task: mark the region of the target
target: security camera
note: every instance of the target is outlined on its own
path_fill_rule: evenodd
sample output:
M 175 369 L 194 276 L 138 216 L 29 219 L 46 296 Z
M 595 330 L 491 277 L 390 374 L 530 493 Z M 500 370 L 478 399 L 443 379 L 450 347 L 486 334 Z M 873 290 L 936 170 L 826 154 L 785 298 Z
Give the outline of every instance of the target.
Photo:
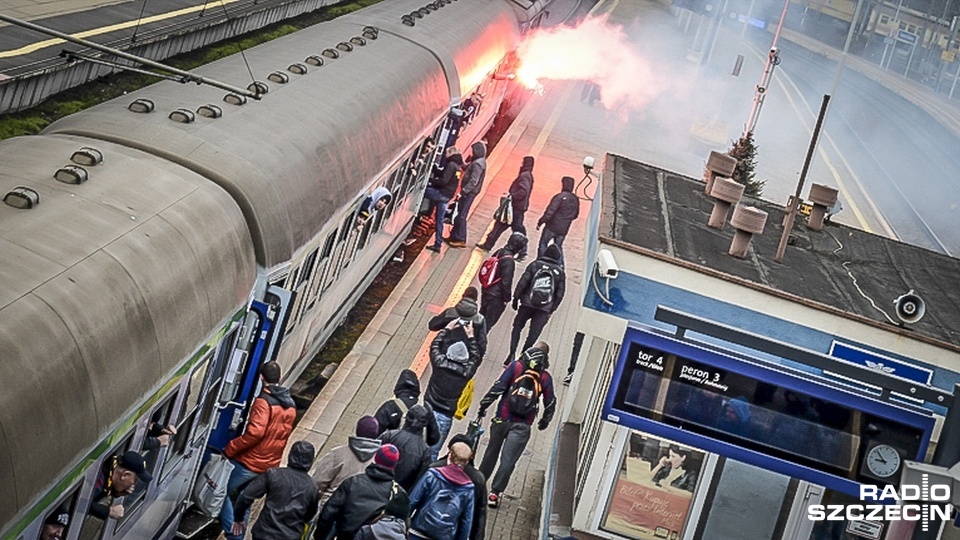
M 614 279 L 618 278 L 619 268 L 611 251 L 607 249 L 601 249 L 598 254 L 597 261 L 601 275 L 608 278 Z
M 595 159 L 591 156 L 586 156 L 583 161 L 583 169 L 585 174 L 590 174 L 595 164 Z
M 897 317 L 904 323 L 910 324 L 918 322 L 925 315 L 925 303 L 912 289 L 907 293 L 903 294 L 894 301 L 896 313 Z

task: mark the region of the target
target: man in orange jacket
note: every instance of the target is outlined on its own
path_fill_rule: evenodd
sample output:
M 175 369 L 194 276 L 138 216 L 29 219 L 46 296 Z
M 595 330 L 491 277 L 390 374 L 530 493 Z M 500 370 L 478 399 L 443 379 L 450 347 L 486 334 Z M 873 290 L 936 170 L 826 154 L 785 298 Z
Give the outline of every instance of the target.
M 293 428 L 296 412 L 295 404 L 288 389 L 279 385 L 281 370 L 277 362 L 267 362 L 261 368 L 259 373 L 264 387 L 252 404 L 248 422 L 243 434 L 229 442 L 224 451 L 224 455 L 232 460 L 234 468 L 228 481 L 227 492 L 228 496 L 222 506 L 220 516 L 221 525 L 227 540 L 242 540 L 244 535 L 243 527 L 235 527 L 235 521 L 239 524 L 247 521 L 246 516 L 234 516 L 234 501 L 245 485 L 271 468 L 279 466 L 286 445 Z

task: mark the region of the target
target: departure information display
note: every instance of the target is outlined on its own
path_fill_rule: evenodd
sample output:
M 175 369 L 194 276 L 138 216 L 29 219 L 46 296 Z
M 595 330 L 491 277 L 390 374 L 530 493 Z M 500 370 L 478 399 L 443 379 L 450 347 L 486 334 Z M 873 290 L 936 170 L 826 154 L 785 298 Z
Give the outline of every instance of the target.
M 872 399 L 760 360 L 752 359 L 641 329 L 627 329 L 603 412 L 605 419 L 755 465 L 856 495 L 859 483 L 881 484 L 896 481 L 900 459 L 923 460 L 934 422 L 932 415 Z M 877 448 L 897 455 L 897 468 L 869 466 L 866 455 L 879 454 Z

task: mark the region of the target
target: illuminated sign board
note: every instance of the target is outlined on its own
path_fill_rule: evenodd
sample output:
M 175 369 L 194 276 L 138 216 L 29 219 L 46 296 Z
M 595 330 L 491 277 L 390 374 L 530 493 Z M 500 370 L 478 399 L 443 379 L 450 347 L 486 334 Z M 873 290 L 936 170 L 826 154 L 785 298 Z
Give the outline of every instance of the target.
M 603 411 L 603 419 L 857 496 L 860 483 L 881 484 L 896 482 L 902 459 L 922 461 L 935 422 L 929 413 L 880 401 L 779 366 L 703 344 L 684 341 L 648 330 L 627 328 Z M 884 464 L 867 458 L 876 454 L 897 463 Z

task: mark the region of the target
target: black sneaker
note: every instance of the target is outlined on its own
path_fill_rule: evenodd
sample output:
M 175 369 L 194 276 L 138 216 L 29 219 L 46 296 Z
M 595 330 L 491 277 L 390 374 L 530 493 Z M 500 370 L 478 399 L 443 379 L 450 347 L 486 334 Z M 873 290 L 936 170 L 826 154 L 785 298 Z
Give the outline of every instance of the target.
M 486 246 L 484 243 L 480 242 L 475 244 L 475 247 L 479 248 L 485 251 L 489 251 L 491 248 Z
M 564 377 L 562 381 L 564 385 L 569 385 L 572 380 L 573 376 L 573 373 L 569 373 L 564 376 Z
M 434 244 L 426 246 L 426 249 L 435 252 L 439 253 L 441 250 L 441 246 L 438 244 Z

